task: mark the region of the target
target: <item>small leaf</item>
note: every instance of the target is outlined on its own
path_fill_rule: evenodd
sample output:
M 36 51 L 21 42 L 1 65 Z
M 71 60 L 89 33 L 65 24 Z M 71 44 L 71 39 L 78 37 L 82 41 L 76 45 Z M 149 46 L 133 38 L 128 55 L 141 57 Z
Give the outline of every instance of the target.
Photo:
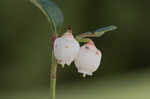
M 52 32 L 60 33 L 63 25 L 64 19 L 63 13 L 61 11 L 59 7 L 58 9 L 58 6 L 50 0 L 29 0 L 38 7 L 44 14 L 46 16 L 52 27 L 50 28 L 52 28 Z
M 88 32 L 81 34 L 76 37 L 77 40 L 81 40 L 82 41 L 81 39 L 91 37 L 100 37 L 106 33 L 107 32 L 117 29 L 117 27 L 112 25 L 113 26 L 109 26 L 102 28 L 98 29 L 93 32 Z
M 95 34 L 95 37 L 100 37 L 107 32 L 114 30 L 118 29 L 116 28 L 118 27 L 111 25 L 113 26 L 109 26 L 98 29 L 92 33 Z

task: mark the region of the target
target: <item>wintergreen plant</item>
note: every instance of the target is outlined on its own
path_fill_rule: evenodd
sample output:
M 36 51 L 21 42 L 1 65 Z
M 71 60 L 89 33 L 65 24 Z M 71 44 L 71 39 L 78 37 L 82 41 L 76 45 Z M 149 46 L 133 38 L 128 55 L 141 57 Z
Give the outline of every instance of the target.
M 72 29 L 70 28 L 69 27 L 68 31 L 61 36 L 62 33 L 61 32 L 63 26 L 64 20 L 63 14 L 58 6 L 50 0 L 30 0 L 31 2 L 41 10 L 46 17 L 50 25 L 51 33 L 49 33 L 49 56 L 51 60 L 50 61 L 50 79 L 50 99 L 55 99 L 56 84 L 56 80 L 57 64 L 61 64 L 64 67 L 65 64 L 70 65 L 72 61 L 75 61 L 75 64 L 78 70 L 78 72 L 83 73 L 84 77 L 86 75 L 92 75 L 93 72 L 97 70 L 98 66 L 100 65 L 101 57 L 101 53 L 96 47 L 94 43 L 90 38 L 91 37 L 100 37 L 107 32 L 110 31 L 117 29 L 117 27 L 112 25 L 113 26 L 108 26 L 103 28 L 97 29 L 98 30 L 92 32 L 88 32 L 74 36 L 72 34 Z M 80 48 L 80 47 L 79 43 L 82 42 L 87 43 L 84 45 Z M 88 57 L 83 57 L 83 55 L 85 55 Z M 93 67 L 91 67 L 91 64 L 93 64 Z M 94 52 L 95 54 L 92 53 Z

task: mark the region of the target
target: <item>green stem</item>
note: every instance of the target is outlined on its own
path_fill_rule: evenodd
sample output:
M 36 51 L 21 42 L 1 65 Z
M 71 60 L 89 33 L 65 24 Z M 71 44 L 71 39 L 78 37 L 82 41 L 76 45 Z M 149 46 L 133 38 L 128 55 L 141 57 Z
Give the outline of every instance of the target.
M 57 64 L 52 50 L 51 60 L 52 58 L 51 62 L 52 61 L 51 67 L 51 71 L 49 72 L 51 72 L 50 83 L 50 99 L 55 99 L 56 87 L 56 76 L 57 68 Z
M 52 39 L 49 39 L 49 47 L 50 45 L 49 49 L 50 48 L 49 52 L 50 51 L 51 62 L 50 67 L 50 99 L 55 99 L 56 89 L 56 79 L 57 65 L 56 58 L 55 60 L 53 49 L 53 44 L 56 38 L 57 34 L 56 32 L 53 32 Z

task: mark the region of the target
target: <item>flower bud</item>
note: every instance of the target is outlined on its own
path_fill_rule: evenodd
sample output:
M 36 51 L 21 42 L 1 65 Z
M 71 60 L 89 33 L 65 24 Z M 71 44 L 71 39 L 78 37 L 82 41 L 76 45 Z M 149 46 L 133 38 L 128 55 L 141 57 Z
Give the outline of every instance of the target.
M 92 40 L 88 40 L 90 41 L 86 43 L 88 44 L 83 45 L 80 49 L 76 58 L 75 59 L 75 64 L 78 70 L 78 72 L 83 73 L 84 78 L 86 75 L 92 75 L 94 71 L 95 72 L 98 68 L 100 64 L 101 60 L 102 53 L 101 55 L 101 53 L 95 46 L 95 45 Z
M 56 39 L 54 43 L 54 55 L 56 59 L 58 64 L 60 64 L 64 67 L 65 64 L 70 65 L 75 58 L 80 48 L 80 47 L 79 43 L 75 40 L 72 34 L 72 32 L 73 31 L 69 30 L 67 32 L 63 34 L 63 36 Z

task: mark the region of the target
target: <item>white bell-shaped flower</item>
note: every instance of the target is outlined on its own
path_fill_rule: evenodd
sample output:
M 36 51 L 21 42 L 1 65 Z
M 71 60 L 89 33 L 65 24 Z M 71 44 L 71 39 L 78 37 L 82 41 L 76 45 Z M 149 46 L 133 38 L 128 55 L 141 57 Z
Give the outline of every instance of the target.
M 57 39 L 54 41 L 54 55 L 56 59 L 58 64 L 60 64 L 64 67 L 65 64 L 70 65 L 77 55 L 78 51 L 79 51 L 80 47 L 79 43 L 76 41 L 72 34 L 72 32 L 73 31 L 69 30 L 65 33 L 64 33 L 62 37 L 55 38 Z
M 100 65 L 102 55 L 100 51 L 95 47 L 95 45 L 92 40 L 88 40 L 90 41 L 88 42 L 80 48 L 80 52 L 79 50 L 77 57 L 75 59 L 75 64 L 78 70 L 78 72 L 83 73 L 84 78 L 86 75 L 92 75 L 94 71 L 95 72 L 97 70 Z

